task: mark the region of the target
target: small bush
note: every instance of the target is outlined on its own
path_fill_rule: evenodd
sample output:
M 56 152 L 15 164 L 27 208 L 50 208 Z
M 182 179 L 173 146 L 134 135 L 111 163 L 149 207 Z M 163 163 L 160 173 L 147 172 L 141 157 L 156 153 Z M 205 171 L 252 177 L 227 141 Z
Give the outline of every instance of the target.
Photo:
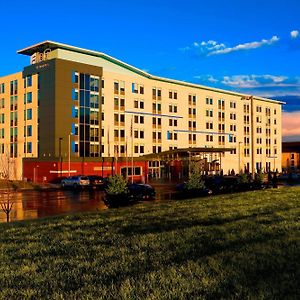
M 238 180 L 238 184 L 243 185 L 245 185 L 249 183 L 248 174 L 244 173 L 243 173 L 239 175 Z
M 254 183 L 258 185 L 259 185 L 263 184 L 264 176 L 265 175 L 261 173 L 263 172 L 259 172 L 255 174 Z
M 202 177 L 200 173 L 196 172 L 192 172 L 192 173 L 189 179 L 186 184 L 186 188 L 187 190 L 204 189 L 205 187 L 204 180 L 203 182 Z
M 109 181 L 108 186 L 106 190 L 107 193 L 111 195 L 115 195 L 127 193 L 127 184 L 126 180 L 120 175 L 118 174 L 109 178 Z

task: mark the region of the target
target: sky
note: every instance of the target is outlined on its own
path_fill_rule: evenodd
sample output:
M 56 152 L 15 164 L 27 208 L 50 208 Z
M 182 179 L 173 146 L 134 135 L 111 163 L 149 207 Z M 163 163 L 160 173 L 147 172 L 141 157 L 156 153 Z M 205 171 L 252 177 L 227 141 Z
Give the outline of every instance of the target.
M 206 85 L 284 101 L 288 104 L 283 106 L 283 133 L 285 141 L 300 140 L 300 0 L 254 0 L 250 1 L 226 0 L 203 1 L 189 0 L 108 0 L 84 1 L 54 0 L 46 2 L 33 0 L 24 1 L 16 0 L 12 2 L 0 0 L 1 14 L 0 22 L 1 38 L 0 76 L 20 71 L 30 62 L 28 57 L 16 54 L 16 51 L 44 40 L 50 40 L 106 53 L 154 75 Z

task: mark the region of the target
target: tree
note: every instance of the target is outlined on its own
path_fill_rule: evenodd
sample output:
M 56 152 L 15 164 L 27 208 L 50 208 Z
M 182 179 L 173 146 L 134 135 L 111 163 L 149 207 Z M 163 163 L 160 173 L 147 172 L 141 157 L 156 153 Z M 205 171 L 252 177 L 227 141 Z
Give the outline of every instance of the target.
M 11 160 L 9 156 L 8 148 L 6 148 L 4 152 L 5 153 L 1 153 L 0 158 L 0 166 L 1 170 L 0 175 L 5 183 L 6 189 L 7 190 L 5 194 L 6 196 L 6 200 L 0 202 L 1 207 L 2 211 L 6 214 L 6 219 L 8 223 L 10 220 L 10 215 L 14 203 L 15 202 L 11 201 L 11 188 L 10 184 L 11 164 Z

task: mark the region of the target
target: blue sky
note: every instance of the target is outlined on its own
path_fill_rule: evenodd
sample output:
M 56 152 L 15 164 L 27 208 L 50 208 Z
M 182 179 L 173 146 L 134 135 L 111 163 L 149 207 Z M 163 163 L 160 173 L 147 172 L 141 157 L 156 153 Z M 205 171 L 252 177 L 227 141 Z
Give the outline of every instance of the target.
M 288 103 L 283 109 L 288 112 L 300 112 L 300 0 L 248 1 L 226 0 L 204 1 L 138 0 L 60 1 L 55 0 L 48 2 L 34 1 L 18 1 L 11 2 L 1 0 L 1 15 L 0 22 L 2 43 L 0 65 L 0 76 L 19 71 L 30 61 L 27 57 L 16 55 L 16 51 L 32 44 L 45 40 L 52 40 L 85 48 L 101 51 L 147 71 L 152 74 L 227 89 L 284 100 Z

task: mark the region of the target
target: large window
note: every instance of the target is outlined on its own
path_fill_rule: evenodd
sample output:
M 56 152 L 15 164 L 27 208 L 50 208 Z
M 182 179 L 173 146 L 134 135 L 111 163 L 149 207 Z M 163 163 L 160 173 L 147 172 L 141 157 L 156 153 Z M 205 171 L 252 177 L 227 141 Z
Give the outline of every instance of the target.
M 73 89 L 72 94 L 73 100 L 79 100 L 79 106 L 73 106 L 72 111 L 72 116 L 75 118 L 79 117 L 79 126 L 75 123 L 72 132 L 76 131 L 79 136 L 79 143 L 74 144 L 75 152 L 79 152 L 79 157 L 96 157 L 100 156 L 99 133 L 100 135 L 99 124 L 99 116 L 100 118 L 99 109 L 99 91 L 100 79 L 98 76 L 87 74 L 82 73 L 78 73 L 78 80 L 77 85 L 78 89 Z M 102 113 L 102 119 L 104 119 L 104 113 Z M 89 143 L 93 141 L 93 144 Z

